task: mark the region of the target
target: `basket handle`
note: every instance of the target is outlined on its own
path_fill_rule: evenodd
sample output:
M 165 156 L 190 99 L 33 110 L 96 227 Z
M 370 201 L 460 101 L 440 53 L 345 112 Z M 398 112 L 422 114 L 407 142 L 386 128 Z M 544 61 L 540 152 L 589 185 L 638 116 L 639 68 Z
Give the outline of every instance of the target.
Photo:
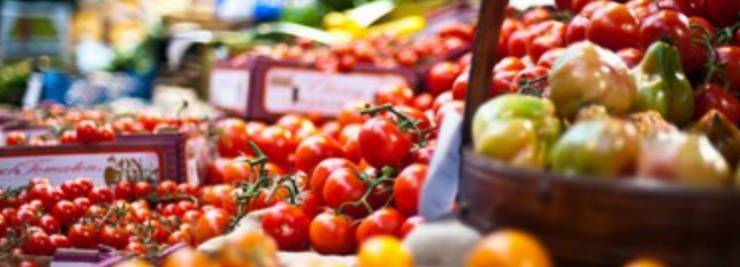
M 466 147 L 472 144 L 471 130 L 472 118 L 478 107 L 491 97 L 490 89 L 494 64 L 499 61 L 499 55 L 497 55 L 497 47 L 502 24 L 505 17 L 505 10 L 508 4 L 509 0 L 482 0 L 479 15 L 475 41 L 473 48 L 472 61 L 469 76 L 469 84 L 466 97 L 463 125 L 462 147 Z

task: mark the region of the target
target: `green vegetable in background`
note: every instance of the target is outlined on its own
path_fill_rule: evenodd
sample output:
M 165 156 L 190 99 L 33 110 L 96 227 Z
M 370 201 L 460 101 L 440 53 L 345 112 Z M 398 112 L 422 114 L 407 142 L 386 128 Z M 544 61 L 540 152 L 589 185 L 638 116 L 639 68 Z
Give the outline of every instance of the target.
M 658 111 L 666 119 L 680 126 L 684 125 L 691 121 L 694 110 L 694 102 L 693 91 L 691 85 L 685 76 L 682 69 L 680 56 L 678 50 L 674 47 L 666 43 L 658 41 L 652 44 L 646 53 L 641 63 L 633 69 L 633 74 L 636 80 L 638 88 L 638 96 L 635 108 L 639 111 L 654 110 Z
M 328 13 L 329 9 L 322 3 L 317 1 L 305 1 L 297 5 L 290 5 L 285 7 L 282 12 L 281 19 L 283 21 L 296 23 L 311 26 L 318 27 L 322 24 L 324 15 Z
M 508 162 L 514 165 L 535 168 L 543 168 L 548 149 L 558 136 L 560 132 L 560 122 L 555 115 L 555 107 L 549 100 L 531 96 L 511 94 L 506 94 L 495 98 L 482 105 L 475 114 L 473 119 L 472 132 L 475 150 L 480 154 L 488 157 Z

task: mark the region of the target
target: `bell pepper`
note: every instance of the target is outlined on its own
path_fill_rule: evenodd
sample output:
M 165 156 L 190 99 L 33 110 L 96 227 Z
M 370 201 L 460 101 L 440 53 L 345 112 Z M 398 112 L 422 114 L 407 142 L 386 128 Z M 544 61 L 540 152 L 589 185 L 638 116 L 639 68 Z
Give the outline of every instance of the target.
M 550 155 L 550 165 L 554 171 L 569 175 L 589 175 L 589 177 L 608 178 L 629 174 L 633 171 L 640 147 L 640 140 L 637 130 L 634 125 L 623 120 L 609 117 L 600 117 L 581 121 L 570 127 L 554 146 Z
M 697 133 L 705 134 L 711 142 L 723 156 L 731 166 L 737 166 L 740 161 L 740 129 L 722 113 L 716 110 L 711 110 L 698 121 L 690 127 L 690 131 Z
M 551 101 L 532 96 L 509 94 L 505 94 L 488 101 L 479 108 L 473 118 L 472 133 L 475 151 L 485 156 L 507 162 L 517 166 L 536 168 L 543 168 L 548 150 L 560 133 L 560 122 L 555 113 L 555 108 Z
M 666 121 L 658 112 L 654 111 L 647 111 L 643 112 L 639 112 L 631 114 L 627 118 L 632 124 L 636 126 L 639 135 L 643 138 L 651 138 L 656 135 L 661 134 L 670 133 L 680 131 L 677 127 L 671 123 Z
M 556 106 L 558 114 L 565 118 L 572 119 L 581 108 L 594 104 L 604 106 L 610 114 L 623 115 L 631 110 L 637 95 L 637 88 L 628 68 L 616 54 L 587 41 L 570 45 L 553 65 L 548 76 L 548 80 L 550 87 L 550 97 Z
M 633 69 L 633 74 L 637 83 L 638 89 L 638 95 L 635 109 L 639 111 L 654 110 L 658 111 L 661 115 L 669 121 L 681 126 L 686 124 L 691 121 L 694 110 L 694 100 L 693 91 L 691 85 L 685 76 L 682 69 L 680 56 L 678 50 L 674 47 L 664 42 L 659 41 L 652 44 L 646 53 L 640 64 Z
M 730 169 L 726 161 L 705 135 L 692 133 L 674 132 L 676 133 L 658 135 L 648 140 L 643 143 L 637 166 L 637 176 L 645 178 L 703 187 L 727 186 L 732 183 Z

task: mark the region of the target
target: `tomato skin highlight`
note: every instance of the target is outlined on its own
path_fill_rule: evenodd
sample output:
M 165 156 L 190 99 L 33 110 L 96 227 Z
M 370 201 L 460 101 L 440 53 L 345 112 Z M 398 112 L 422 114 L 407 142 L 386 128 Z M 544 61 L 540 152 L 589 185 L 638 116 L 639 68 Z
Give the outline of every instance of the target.
M 324 212 L 315 217 L 310 224 L 309 229 L 309 239 L 311 246 L 318 252 L 324 254 L 338 254 L 343 255 L 353 253 L 356 246 L 354 234 L 355 230 L 350 219 L 345 216 L 337 215 L 331 212 Z

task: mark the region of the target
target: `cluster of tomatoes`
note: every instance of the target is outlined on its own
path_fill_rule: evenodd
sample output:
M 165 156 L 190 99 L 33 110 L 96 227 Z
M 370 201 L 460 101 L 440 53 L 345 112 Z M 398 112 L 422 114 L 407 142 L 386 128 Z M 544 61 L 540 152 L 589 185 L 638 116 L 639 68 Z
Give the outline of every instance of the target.
M 406 67 L 415 67 L 433 59 L 447 56 L 450 52 L 467 47 L 471 44 L 474 36 L 474 26 L 470 24 L 458 23 L 443 25 L 435 35 L 417 40 L 413 40 L 397 36 L 381 35 L 355 40 L 349 42 L 327 46 L 318 46 L 307 40 L 299 40 L 292 44 L 280 44 L 272 46 L 263 46 L 255 48 L 250 54 L 262 55 L 277 59 L 297 61 L 311 63 L 324 70 L 331 71 L 351 71 L 357 64 L 372 65 L 383 68 Z

